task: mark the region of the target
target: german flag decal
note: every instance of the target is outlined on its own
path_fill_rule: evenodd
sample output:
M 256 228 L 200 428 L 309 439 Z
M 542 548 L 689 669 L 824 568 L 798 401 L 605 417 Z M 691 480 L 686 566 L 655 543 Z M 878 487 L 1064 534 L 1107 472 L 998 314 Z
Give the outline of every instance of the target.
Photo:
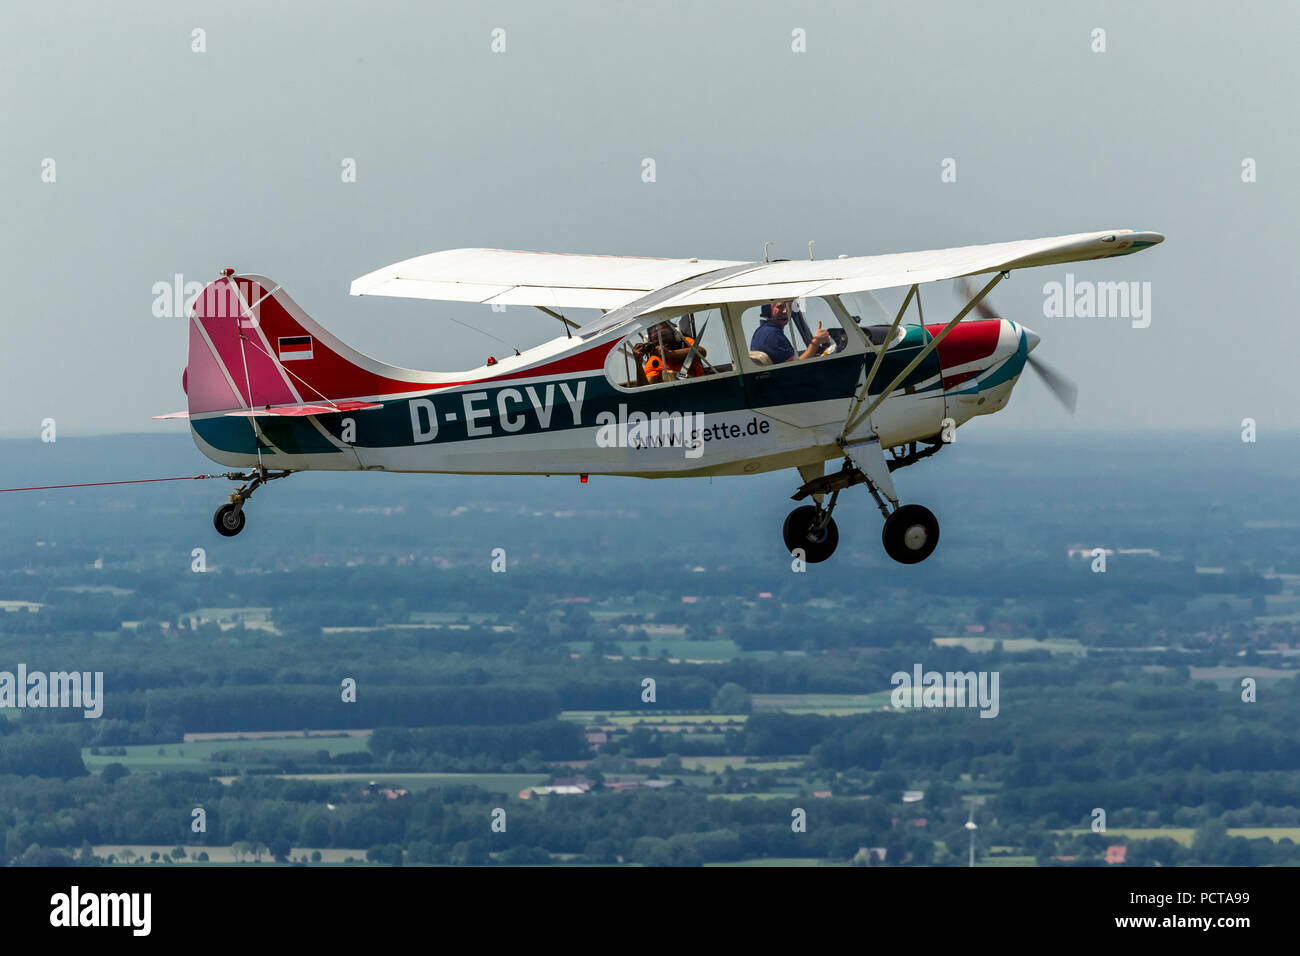
M 313 340 L 311 336 L 306 336 L 278 337 L 278 356 L 280 361 L 284 361 L 304 359 L 311 359 L 313 355 Z

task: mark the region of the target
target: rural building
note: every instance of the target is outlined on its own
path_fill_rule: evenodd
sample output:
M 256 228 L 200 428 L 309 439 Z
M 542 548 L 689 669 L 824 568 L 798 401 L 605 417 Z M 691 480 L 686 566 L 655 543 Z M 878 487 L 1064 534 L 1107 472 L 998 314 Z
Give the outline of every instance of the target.
M 867 864 L 870 865 L 878 865 L 886 862 L 887 848 L 883 847 L 860 847 L 855 856 L 853 862 L 859 865 Z

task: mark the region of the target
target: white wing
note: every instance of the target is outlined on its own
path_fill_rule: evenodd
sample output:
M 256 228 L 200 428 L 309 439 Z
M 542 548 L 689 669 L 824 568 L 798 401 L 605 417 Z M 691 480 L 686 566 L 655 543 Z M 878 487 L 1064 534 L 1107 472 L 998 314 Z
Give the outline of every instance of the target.
M 408 259 L 355 279 L 351 287 L 352 295 L 379 295 L 508 305 L 616 309 L 673 284 L 700 276 L 699 284 L 678 294 L 658 297 L 646 309 L 700 306 L 858 292 L 950 279 L 963 276 L 1127 255 L 1163 241 L 1162 234 L 1125 229 L 983 245 L 832 260 L 757 263 L 717 260 L 643 258 L 476 249 L 449 250 Z M 725 269 L 729 271 L 710 283 L 706 274 Z
M 645 258 L 527 252 L 487 249 L 456 249 L 412 258 L 386 267 L 356 279 L 351 286 L 352 295 L 379 295 L 508 305 L 616 309 L 665 286 L 716 270 L 745 263 L 714 260 Z
M 797 298 L 802 296 L 853 293 L 937 281 L 963 276 L 1127 255 L 1164 241 L 1160 233 L 1114 230 L 1046 238 L 874 256 L 815 261 L 787 261 L 758 264 L 753 268 L 691 290 L 655 305 L 656 309 Z

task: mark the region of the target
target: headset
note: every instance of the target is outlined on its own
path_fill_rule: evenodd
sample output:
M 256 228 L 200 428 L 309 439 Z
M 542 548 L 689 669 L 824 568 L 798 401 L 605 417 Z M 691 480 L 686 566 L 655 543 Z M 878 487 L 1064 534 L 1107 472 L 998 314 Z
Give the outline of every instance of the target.
M 799 306 L 799 299 L 790 300 L 789 309 L 792 323 L 797 330 L 805 348 L 812 342 L 812 335 L 804 315 Z M 847 345 L 848 339 L 845 330 L 838 328 L 826 328 L 832 342 L 827 351 L 833 353 L 843 352 Z M 760 317 L 765 320 L 771 319 L 771 303 L 760 306 Z

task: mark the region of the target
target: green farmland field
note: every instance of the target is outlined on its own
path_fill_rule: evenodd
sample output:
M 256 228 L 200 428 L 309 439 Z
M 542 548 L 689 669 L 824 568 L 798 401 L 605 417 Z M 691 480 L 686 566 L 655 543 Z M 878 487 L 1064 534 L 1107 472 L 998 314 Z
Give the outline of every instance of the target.
M 1191 847 L 1195 832 L 1193 828 L 1108 828 L 1102 836 L 1109 837 L 1122 837 L 1132 840 L 1149 840 L 1163 837 L 1173 839 L 1185 847 Z M 1288 838 L 1294 842 L 1300 842 L 1300 827 L 1252 827 L 1238 828 L 1234 827 L 1227 830 L 1229 837 L 1243 837 L 1249 839 L 1268 838 L 1275 841 Z M 1091 831 L 1085 828 L 1053 832 L 1077 835 L 1085 835 Z
M 337 784 L 341 786 L 364 785 L 373 780 L 383 784 L 405 788 L 413 792 L 456 785 L 475 786 L 490 792 L 514 795 L 529 787 L 545 785 L 549 779 L 549 774 L 461 773 L 415 773 L 345 774 L 285 774 L 282 778 L 307 780 Z
M 125 747 L 126 755 L 91 754 L 88 747 L 82 753 L 87 769 L 93 773 L 112 763 L 121 763 L 133 772 L 148 772 L 190 770 L 219 771 L 255 761 L 230 760 L 217 763 L 210 758 L 217 753 L 247 754 L 252 758 L 258 751 L 301 754 L 303 759 L 309 759 L 322 749 L 334 754 L 366 751 L 369 736 L 295 736 L 291 737 L 262 737 L 247 739 L 196 740 L 160 745 L 134 745 Z

